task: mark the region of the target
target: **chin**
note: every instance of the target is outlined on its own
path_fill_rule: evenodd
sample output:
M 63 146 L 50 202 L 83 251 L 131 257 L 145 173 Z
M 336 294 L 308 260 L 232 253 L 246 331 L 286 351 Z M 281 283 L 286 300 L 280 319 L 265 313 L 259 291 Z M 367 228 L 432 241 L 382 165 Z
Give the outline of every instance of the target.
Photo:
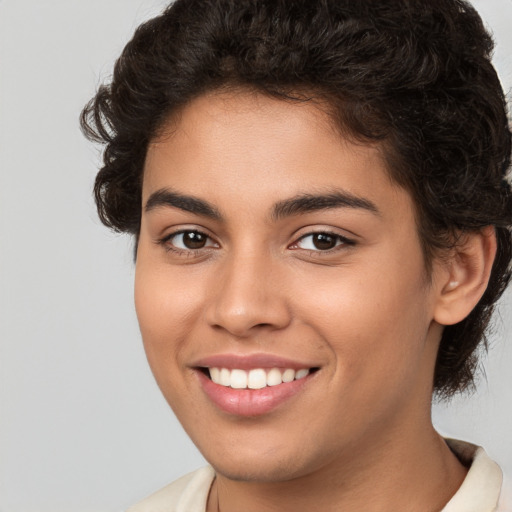
M 283 450 L 266 446 L 265 448 L 255 447 L 250 450 L 246 449 L 237 449 L 237 444 L 233 443 L 228 449 L 219 450 L 214 453 L 210 450 L 201 450 L 206 459 L 217 473 L 233 481 L 258 482 L 282 482 L 301 477 L 318 470 L 326 458 L 312 453 L 308 457 L 304 450 L 298 451 L 296 447 L 287 447 Z
M 304 475 L 308 471 L 301 471 L 297 468 L 289 466 L 286 462 L 275 460 L 262 460 L 257 462 L 241 462 L 231 463 L 223 461 L 219 464 L 211 464 L 217 474 L 220 474 L 229 480 L 245 482 L 264 482 L 268 483 L 275 482 L 284 482 Z

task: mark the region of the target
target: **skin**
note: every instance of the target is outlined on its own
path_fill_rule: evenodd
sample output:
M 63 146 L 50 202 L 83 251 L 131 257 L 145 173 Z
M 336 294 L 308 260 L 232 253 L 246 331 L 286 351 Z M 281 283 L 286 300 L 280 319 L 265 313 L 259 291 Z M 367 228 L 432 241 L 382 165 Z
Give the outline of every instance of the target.
M 167 190 L 208 202 L 219 218 L 163 203 L 143 211 L 136 268 L 136 307 L 147 357 L 160 388 L 185 429 L 217 473 L 207 510 L 238 511 L 310 510 L 439 511 L 463 481 L 466 471 L 431 426 L 430 412 L 434 366 L 443 323 L 452 323 L 467 312 L 486 284 L 473 260 L 458 258 L 455 265 L 434 261 L 431 280 L 426 273 L 410 195 L 391 181 L 378 146 L 351 143 L 334 130 L 327 115 L 315 105 L 290 103 L 243 91 L 203 95 L 186 106 L 148 150 L 143 180 L 143 206 L 158 191 Z M 194 361 L 220 353 L 243 355 L 265 353 L 300 361 L 319 368 L 296 395 L 268 414 L 252 417 L 225 414 L 202 391 Z M 376 208 L 338 206 L 275 216 L 275 204 L 306 194 L 324 195 L 342 191 Z M 492 254 L 492 237 L 479 237 L 471 247 L 484 271 Z M 205 246 L 194 251 L 184 246 L 182 236 L 172 234 L 186 229 L 200 231 L 208 237 Z M 332 250 L 320 250 L 313 245 L 313 232 L 332 232 L 336 245 Z M 480 287 L 474 294 L 453 290 L 479 279 Z

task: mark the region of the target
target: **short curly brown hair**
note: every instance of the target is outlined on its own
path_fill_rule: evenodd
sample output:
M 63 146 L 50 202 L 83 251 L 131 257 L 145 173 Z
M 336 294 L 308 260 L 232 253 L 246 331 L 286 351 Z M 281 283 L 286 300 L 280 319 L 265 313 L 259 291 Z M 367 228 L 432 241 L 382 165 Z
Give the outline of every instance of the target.
M 453 246 L 457 234 L 494 225 L 499 246 L 488 288 L 478 304 L 465 320 L 444 329 L 435 369 L 434 388 L 440 397 L 448 397 L 472 385 L 477 362 L 477 347 L 487 345 L 485 335 L 495 304 L 510 280 L 512 251 L 512 192 L 507 177 L 510 162 L 511 140 L 504 94 L 490 59 L 494 44 L 476 11 L 463 0 L 176 0 L 159 16 L 140 26 L 117 61 L 111 82 L 101 87 L 82 113 L 82 130 L 91 139 L 105 144 L 104 163 L 96 178 L 95 193 L 100 218 L 108 227 L 137 236 L 140 228 L 142 174 L 148 144 L 172 114 L 194 98 L 209 91 L 230 86 L 248 88 L 291 101 L 323 100 L 333 120 L 345 133 L 361 141 L 379 141 L 383 146 L 392 178 L 411 193 L 416 205 L 418 226 L 428 269 L 435 253 Z

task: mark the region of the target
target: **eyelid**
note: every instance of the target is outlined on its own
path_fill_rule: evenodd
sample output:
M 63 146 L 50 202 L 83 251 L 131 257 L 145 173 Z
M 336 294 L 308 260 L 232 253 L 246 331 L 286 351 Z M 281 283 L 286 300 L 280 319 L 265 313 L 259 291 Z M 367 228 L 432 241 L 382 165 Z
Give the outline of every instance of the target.
M 311 230 L 297 237 L 293 243 L 289 247 L 290 249 L 297 250 L 305 250 L 310 252 L 328 254 L 336 251 L 340 248 L 344 248 L 356 245 L 357 242 L 353 239 L 339 233 L 332 229 L 326 228 L 320 228 Z M 321 249 L 313 249 L 303 248 L 298 246 L 299 242 L 307 238 L 320 234 L 328 235 L 336 239 L 338 243 L 332 248 L 323 250 Z
M 219 247 L 219 243 L 204 228 L 189 226 L 191 227 L 180 227 L 172 231 L 157 239 L 156 243 L 163 246 L 168 252 L 173 252 L 179 254 L 195 255 L 195 254 L 206 251 L 213 248 Z M 194 249 L 177 247 L 171 243 L 171 240 L 180 235 L 193 232 L 191 233 L 197 233 L 205 237 L 207 240 L 207 244 L 203 247 Z
M 192 256 L 200 253 L 204 253 L 211 249 L 219 248 L 220 246 L 215 237 L 210 234 L 208 229 L 206 229 L 201 226 L 185 226 L 181 225 L 155 240 L 155 243 L 164 247 L 169 252 L 173 252 L 179 254 Z M 288 249 L 307 251 L 311 253 L 322 254 L 326 255 L 356 245 L 357 242 L 352 237 L 348 237 L 333 228 L 329 227 L 319 227 L 315 228 L 311 227 L 302 229 L 303 233 L 295 237 L 294 242 L 288 245 Z M 205 246 L 197 248 L 192 248 L 178 247 L 171 242 L 175 237 L 183 234 L 192 232 L 200 234 L 207 239 Z M 324 234 L 336 239 L 337 243 L 334 247 L 328 249 L 308 248 L 304 248 L 299 245 L 301 241 L 318 234 Z

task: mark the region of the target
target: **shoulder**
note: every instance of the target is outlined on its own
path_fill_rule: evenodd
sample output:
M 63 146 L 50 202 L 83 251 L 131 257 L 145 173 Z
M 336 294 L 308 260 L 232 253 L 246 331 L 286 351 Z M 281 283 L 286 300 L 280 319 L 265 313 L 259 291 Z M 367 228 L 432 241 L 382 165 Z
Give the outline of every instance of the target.
M 496 512 L 512 512 L 512 483 L 509 477 L 511 475 L 505 475 L 502 488 L 499 505 Z
M 484 449 L 473 444 L 457 440 L 447 439 L 446 441 L 450 448 L 464 465 L 468 468 L 468 473 L 460 488 L 441 512 L 480 512 L 484 511 L 495 512 L 512 512 L 504 503 L 503 476 L 500 467 L 486 453 Z
M 213 468 L 206 466 L 182 477 L 151 495 L 135 505 L 129 508 L 126 512 L 204 512 L 210 488 L 215 475 Z

